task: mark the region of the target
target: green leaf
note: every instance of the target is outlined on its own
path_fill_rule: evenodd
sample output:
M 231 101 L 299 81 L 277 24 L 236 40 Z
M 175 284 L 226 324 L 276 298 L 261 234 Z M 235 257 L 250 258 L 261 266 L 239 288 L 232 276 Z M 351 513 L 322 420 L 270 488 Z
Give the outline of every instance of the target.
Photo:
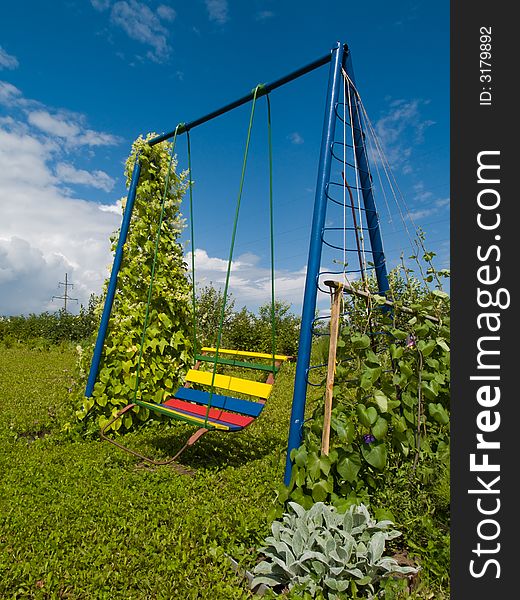
M 395 522 L 395 518 L 392 512 L 387 508 L 382 507 L 382 508 L 375 509 L 374 514 L 375 518 L 379 521 L 385 521 L 387 520 L 392 522 L 393 523 Z
M 353 452 L 338 462 L 336 468 L 339 475 L 345 480 L 351 483 L 355 481 L 358 473 L 361 467 L 361 458 L 358 452 Z
M 364 334 L 353 334 L 351 338 L 351 342 L 353 349 L 358 350 L 365 349 L 370 346 L 370 339 L 368 335 Z
M 397 329 L 393 329 L 392 331 L 391 329 L 391 334 L 395 337 L 400 340 L 406 340 L 408 336 L 408 333 L 404 331 Z
M 296 488 L 290 495 L 291 500 L 299 504 L 307 510 L 311 508 L 314 503 L 312 497 L 304 493 L 300 488 Z
M 450 419 L 448 414 L 444 408 L 440 403 L 428 403 L 428 410 L 429 414 L 434 420 L 442 425 L 448 424 Z
M 437 340 L 430 340 L 426 342 L 423 340 L 419 340 L 417 346 L 424 356 L 428 356 L 435 348 L 437 344 Z
M 360 384 L 363 389 L 368 390 L 377 381 L 380 376 L 382 371 L 382 367 L 377 367 L 373 368 L 365 368 L 361 376 Z
M 374 424 L 378 417 L 377 410 L 373 407 L 368 408 L 363 404 L 357 404 L 356 410 L 358 417 L 361 423 L 366 427 L 370 427 Z
M 385 438 L 388 430 L 388 423 L 385 418 L 380 416 L 372 427 L 371 430 L 372 433 L 377 440 L 381 440 Z
M 377 389 L 374 393 L 374 400 L 376 403 L 381 413 L 384 413 L 388 411 L 388 398 L 382 391 L 378 390 Z
M 293 459 L 295 464 L 299 467 L 303 467 L 306 465 L 307 459 L 307 452 L 304 446 L 301 446 L 301 447 L 297 449 L 294 455 Z
M 443 299 L 448 299 L 449 297 L 449 295 L 445 292 L 438 290 L 432 290 L 432 292 L 431 293 L 436 296 Z
M 437 338 L 437 344 L 446 352 L 450 352 L 450 349 L 448 345 L 445 340 L 441 338 Z
M 354 424 L 350 421 L 347 420 L 347 416 L 343 412 L 339 412 L 335 409 L 334 409 L 331 416 L 331 426 L 332 430 L 336 432 L 340 440 L 346 444 L 350 444 L 354 440 L 355 432 Z
M 387 451 L 386 444 L 382 442 L 376 442 L 369 444 L 363 444 L 361 448 L 362 453 L 363 457 L 368 464 L 372 466 L 376 469 L 382 471 L 386 465 L 387 457 Z
M 402 357 L 404 352 L 404 348 L 401 346 L 396 346 L 395 344 L 391 344 L 389 348 L 390 354 L 392 359 L 398 359 Z
M 315 502 L 324 502 L 327 498 L 329 494 L 329 487 L 326 481 L 319 481 L 312 486 L 312 497 Z

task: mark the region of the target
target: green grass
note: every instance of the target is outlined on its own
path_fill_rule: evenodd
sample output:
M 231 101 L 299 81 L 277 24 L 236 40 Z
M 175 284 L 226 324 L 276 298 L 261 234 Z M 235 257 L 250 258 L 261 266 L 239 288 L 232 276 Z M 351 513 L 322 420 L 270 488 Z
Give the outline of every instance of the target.
M 254 423 L 241 433 L 211 432 L 183 454 L 183 464 L 197 471 L 194 477 L 181 476 L 170 466 L 152 468 L 100 439 L 80 439 L 63 432 L 63 425 L 72 418 L 73 410 L 68 390 L 72 386 L 75 358 L 73 351 L 42 351 L 12 348 L 0 352 L 0 599 L 140 600 L 205 599 L 229 600 L 253 598 L 245 583 L 232 569 L 225 554 L 233 557 L 250 570 L 255 563 L 257 552 L 269 530 L 268 513 L 273 506 L 276 487 L 283 479 L 295 364 L 283 365 L 266 408 Z M 179 423 L 167 424 L 154 421 L 140 431 L 124 435 L 124 444 L 157 459 L 172 456 L 196 429 Z M 445 598 L 443 591 L 424 586 L 414 598 Z M 309 415 L 322 391 L 311 387 L 306 411 Z M 397 512 L 405 499 L 396 492 L 391 508 Z
M 69 439 L 61 430 L 70 413 L 68 393 L 75 360 L 72 352 L 42 352 L 10 348 L 0 355 L 0 598 L 140 599 L 205 598 L 238 599 L 252 597 L 245 584 L 230 568 L 225 552 L 250 567 L 255 562 L 255 550 L 268 531 L 267 515 L 274 501 L 274 488 L 283 478 L 294 365 L 284 365 L 270 399 L 260 418 L 251 427 L 239 433 L 210 433 L 184 454 L 183 465 L 197 469 L 195 477 L 178 475 L 171 467 L 147 468 L 133 457 L 100 440 Z M 170 457 L 195 429 L 182 425 L 169 426 L 157 423 L 124 437 L 125 444 L 157 457 Z

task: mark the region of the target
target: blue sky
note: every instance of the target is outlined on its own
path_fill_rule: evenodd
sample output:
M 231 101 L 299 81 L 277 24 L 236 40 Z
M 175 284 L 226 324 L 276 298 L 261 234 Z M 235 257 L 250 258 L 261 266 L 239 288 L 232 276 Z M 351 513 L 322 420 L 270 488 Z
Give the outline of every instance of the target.
M 351 48 L 357 86 L 411 214 L 402 221 L 397 206 L 376 195 L 389 266 L 411 253 L 407 232 L 417 224 L 426 231 L 426 246 L 437 253 L 436 267 L 449 268 L 449 2 L 345 2 L 202 0 L 56 0 L 49 2 L 22 0 L 3 8 L 0 24 L 0 315 L 56 310 L 62 303 L 50 299 L 64 291 L 58 285 L 66 273 L 76 286 L 69 293 L 85 305 L 91 292 L 99 293 L 110 263 L 109 236 L 120 224 L 119 199 L 125 195 L 123 166 L 133 140 L 142 133 L 171 131 L 178 122 L 189 122 L 251 91 L 256 85 L 276 79 L 328 53 L 338 40 Z M 300 310 L 314 196 L 328 72 L 326 66 L 272 93 L 277 271 L 278 295 Z M 192 131 L 194 195 L 196 206 L 195 246 L 201 281 L 218 283 L 223 280 L 250 106 L 246 106 Z M 265 100 L 258 105 L 237 242 L 231 290 L 239 305 L 253 309 L 268 299 L 267 160 Z M 179 166 L 186 168 L 185 138 L 178 141 Z M 338 224 L 331 212 L 327 223 Z

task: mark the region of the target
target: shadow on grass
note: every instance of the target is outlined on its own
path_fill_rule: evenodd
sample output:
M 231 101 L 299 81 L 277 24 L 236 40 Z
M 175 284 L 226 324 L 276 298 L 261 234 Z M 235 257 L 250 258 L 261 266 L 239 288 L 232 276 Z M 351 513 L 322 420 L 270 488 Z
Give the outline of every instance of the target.
M 261 432 L 256 432 L 245 430 L 238 432 L 227 432 L 211 431 L 207 433 L 195 444 L 185 450 L 176 462 L 190 469 L 238 468 L 254 461 L 270 456 L 277 456 L 285 448 L 284 441 L 274 433 L 266 432 L 263 427 Z M 173 426 L 166 429 L 158 428 L 151 428 L 146 432 L 116 436 L 115 439 L 121 444 L 154 460 L 165 460 L 175 455 L 197 429 L 189 426 Z

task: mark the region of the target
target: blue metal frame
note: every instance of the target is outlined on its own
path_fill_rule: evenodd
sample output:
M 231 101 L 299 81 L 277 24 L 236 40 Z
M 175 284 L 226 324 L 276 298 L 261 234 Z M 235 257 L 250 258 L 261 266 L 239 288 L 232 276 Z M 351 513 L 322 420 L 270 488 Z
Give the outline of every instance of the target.
M 356 93 L 351 95 L 352 115 L 355 151 L 361 189 L 364 205 L 368 231 L 371 245 L 373 261 L 380 294 L 386 294 L 389 290 L 389 285 L 382 239 L 379 224 L 379 219 L 373 193 L 372 179 L 365 149 L 365 136 L 359 111 L 358 100 Z M 355 80 L 351 57 L 347 56 L 345 70 L 355 87 Z
M 283 78 L 262 87 L 262 95 L 319 67 L 330 61 L 329 77 L 316 192 L 311 233 L 301 324 L 296 372 L 284 480 L 287 486 L 290 481 L 292 468 L 291 451 L 301 444 L 306 398 L 308 374 L 312 341 L 312 327 L 315 316 L 318 284 L 323 242 L 322 236 L 326 217 L 328 194 L 336 120 L 336 112 L 343 67 L 354 84 L 354 77 L 351 59 L 347 46 L 338 42 L 329 55 L 323 57 Z M 381 293 L 387 292 L 389 287 L 379 222 L 372 190 L 372 183 L 367 159 L 364 149 L 364 137 L 356 97 L 352 105 L 353 123 L 359 122 L 359 127 L 353 127 L 355 139 L 356 155 L 367 223 L 379 289 Z M 118 276 L 133 209 L 141 168 L 137 157 L 126 204 L 104 307 L 85 393 L 87 397 L 91 397 L 97 377 L 116 289 Z M 189 124 L 182 124 L 177 127 L 177 133 L 183 133 L 251 100 L 254 96 L 250 94 Z M 171 132 L 158 136 L 148 142 L 151 146 L 174 136 Z
M 342 77 L 341 70 L 343 66 L 355 87 L 355 82 L 350 52 L 338 44 L 336 55 L 331 64 L 318 176 L 306 278 L 294 391 L 284 479 L 285 486 L 290 484 L 292 468 L 291 451 L 301 445 L 312 340 L 312 332 L 315 315 L 323 239 L 323 235 L 328 199 L 328 189 L 333 151 L 335 126 L 337 117 L 336 110 L 340 84 Z M 389 285 L 378 215 L 373 194 L 372 183 L 365 146 L 365 137 L 359 112 L 357 97 L 354 93 L 352 104 L 352 125 L 357 166 L 360 179 L 359 186 L 362 192 L 363 201 L 379 292 L 383 294 L 388 293 Z
M 132 178 L 124 211 L 117 248 L 115 254 L 108 287 L 107 294 L 102 315 L 95 346 L 85 393 L 85 397 L 91 397 L 98 373 L 110 316 L 117 286 L 117 280 L 123 256 L 123 249 L 127 236 L 136 195 L 136 192 L 141 170 L 139 159 L 137 155 L 134 166 Z
M 97 378 L 109 320 L 116 291 L 118 275 L 123 255 L 123 247 L 127 237 L 141 168 L 137 156 L 124 214 L 120 234 L 110 278 L 107 294 L 97 338 L 85 393 L 86 398 L 91 396 Z M 260 97 L 328 63 L 332 56 L 328 54 L 303 67 L 273 82 L 263 85 L 257 90 L 204 116 L 189 123 L 181 123 L 172 131 L 158 136 L 148 141 L 149 146 L 153 146 L 174 136 L 188 131 L 250 101 L 255 97 Z
M 298 350 L 298 355 L 290 423 L 284 482 L 287 486 L 290 481 L 292 466 L 291 451 L 300 445 L 304 418 L 307 386 L 307 373 L 309 366 L 312 341 L 312 326 L 315 316 L 317 289 L 317 283 L 321 261 L 322 247 L 322 231 L 324 227 L 327 207 L 327 188 L 330 177 L 331 163 L 336 120 L 336 109 L 341 81 L 341 72 L 346 51 L 343 45 L 338 43 L 332 52 L 325 112 L 325 117 L 319 163 L 319 167 L 311 234 Z

